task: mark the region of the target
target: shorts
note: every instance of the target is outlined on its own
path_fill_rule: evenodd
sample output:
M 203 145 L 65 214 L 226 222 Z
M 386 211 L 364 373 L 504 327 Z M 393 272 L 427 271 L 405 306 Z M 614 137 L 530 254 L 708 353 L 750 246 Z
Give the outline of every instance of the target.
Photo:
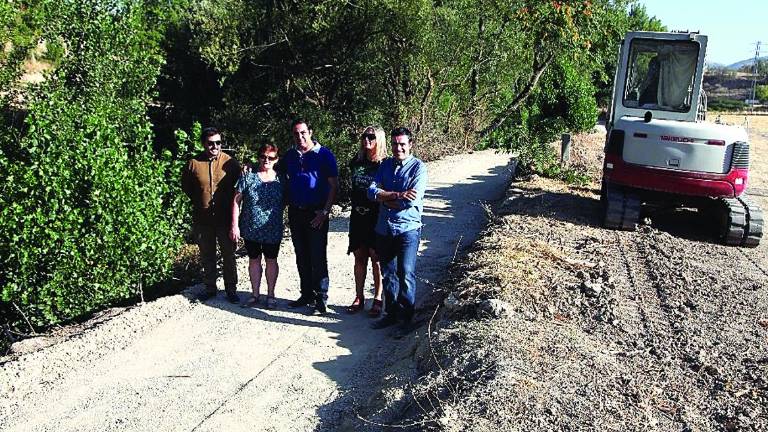
M 378 208 L 374 211 L 369 211 L 364 214 L 357 212 L 354 207 L 350 216 L 348 254 L 353 252 L 361 247 L 371 249 L 375 249 L 376 243 L 376 238 L 375 227 L 378 217 Z
M 278 255 L 279 251 L 280 245 L 279 243 L 275 244 L 261 243 L 244 239 L 245 246 L 248 255 L 250 259 L 259 259 L 263 253 L 265 258 L 270 259 L 276 259 Z

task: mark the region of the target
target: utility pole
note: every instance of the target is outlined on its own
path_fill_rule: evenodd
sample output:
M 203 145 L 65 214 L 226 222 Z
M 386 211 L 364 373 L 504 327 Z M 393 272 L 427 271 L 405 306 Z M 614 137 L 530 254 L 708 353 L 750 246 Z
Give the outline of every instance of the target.
M 756 91 L 756 83 L 758 75 L 758 67 L 760 55 L 761 47 L 761 41 L 757 41 L 753 66 L 753 82 L 750 101 L 750 107 L 754 108 L 755 103 Z

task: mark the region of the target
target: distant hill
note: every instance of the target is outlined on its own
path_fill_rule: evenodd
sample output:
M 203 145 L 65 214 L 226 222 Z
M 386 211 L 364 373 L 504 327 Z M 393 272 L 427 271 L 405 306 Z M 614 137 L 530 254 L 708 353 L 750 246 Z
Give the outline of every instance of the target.
M 754 58 L 750 58 L 750 59 L 743 60 L 724 67 L 728 68 L 727 69 L 733 70 L 737 70 L 745 66 L 750 66 L 754 64 Z M 762 56 L 764 57 L 759 57 L 759 60 L 768 60 L 768 56 Z

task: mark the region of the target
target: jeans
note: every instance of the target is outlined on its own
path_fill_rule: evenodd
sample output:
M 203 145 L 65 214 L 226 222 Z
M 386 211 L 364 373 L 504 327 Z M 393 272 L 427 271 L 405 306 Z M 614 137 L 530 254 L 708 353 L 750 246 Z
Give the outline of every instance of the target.
M 223 265 L 223 274 L 225 290 L 228 294 L 235 294 L 237 286 L 237 272 L 234 251 L 235 247 L 229 236 L 229 227 L 205 225 L 196 225 L 195 230 L 204 272 L 203 277 L 207 292 L 212 293 L 216 293 L 217 267 L 217 242 L 221 254 Z
M 416 275 L 415 271 L 418 247 L 420 241 L 421 227 L 394 236 L 390 235 L 384 236 L 377 234 L 377 252 L 382 270 L 386 309 L 387 314 L 404 321 L 410 321 L 414 314 L 416 290 Z
M 301 297 L 310 300 L 327 301 L 329 282 L 327 262 L 327 247 L 329 224 L 327 218 L 323 225 L 316 229 L 310 225 L 311 220 L 316 216 L 315 211 L 310 209 L 303 209 L 291 206 L 289 210 L 289 224 L 291 232 L 291 237 L 295 252 L 297 268 L 300 280 Z

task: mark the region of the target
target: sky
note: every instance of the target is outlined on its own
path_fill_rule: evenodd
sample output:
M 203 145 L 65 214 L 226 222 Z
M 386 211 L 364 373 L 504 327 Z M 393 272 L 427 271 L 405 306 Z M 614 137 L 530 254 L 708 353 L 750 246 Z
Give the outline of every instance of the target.
M 756 41 L 762 41 L 761 56 L 768 56 L 768 0 L 731 0 L 727 1 L 711 0 L 638 0 L 645 5 L 649 16 L 655 16 L 670 30 L 684 30 L 697 31 L 708 36 L 707 63 L 728 65 L 743 60 L 754 57 Z

